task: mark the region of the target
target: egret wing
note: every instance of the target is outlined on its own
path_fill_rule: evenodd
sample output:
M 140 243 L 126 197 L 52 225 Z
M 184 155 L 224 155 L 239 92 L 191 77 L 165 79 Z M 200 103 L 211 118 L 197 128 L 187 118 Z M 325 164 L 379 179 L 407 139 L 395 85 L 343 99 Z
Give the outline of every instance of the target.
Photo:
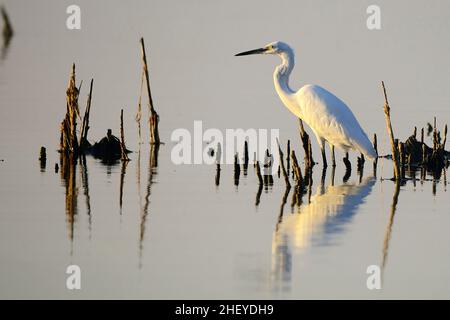
M 344 102 L 327 90 L 317 85 L 307 85 L 300 89 L 296 96 L 299 105 L 302 118 L 311 128 L 315 133 L 332 144 L 345 150 L 351 148 L 356 149 L 370 158 L 376 157 L 376 153 L 370 141 L 352 112 Z

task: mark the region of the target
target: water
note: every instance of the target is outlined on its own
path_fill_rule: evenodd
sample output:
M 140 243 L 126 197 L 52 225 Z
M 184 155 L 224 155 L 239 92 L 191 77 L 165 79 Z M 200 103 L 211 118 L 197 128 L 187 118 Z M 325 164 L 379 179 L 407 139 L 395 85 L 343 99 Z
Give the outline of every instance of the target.
M 237 188 L 233 182 L 233 166 L 222 166 L 220 186 L 215 187 L 215 167 L 206 165 L 176 166 L 171 161 L 171 132 L 179 127 L 193 131 L 193 121 L 202 119 L 204 128 L 279 128 L 282 143 L 290 139 L 299 157 L 303 158 L 296 119 L 282 106 L 274 90 L 271 75 L 277 59 L 272 57 L 234 58 L 233 54 L 279 39 L 291 43 L 297 52 L 297 62 L 291 82 L 294 89 L 306 83 L 319 83 L 339 95 L 350 105 L 368 134 L 378 133 L 381 154 L 389 153 L 382 106 L 381 79 L 386 81 L 396 135 L 404 141 L 411 133 L 414 125 L 421 127 L 437 115 L 439 127 L 448 122 L 450 98 L 449 46 L 447 38 L 449 4 L 445 1 L 395 1 L 379 1 L 382 9 L 382 30 L 370 32 L 365 26 L 367 2 L 287 1 L 268 3 L 231 1 L 216 3 L 201 1 L 135 1 L 130 5 L 115 1 L 78 1 L 82 11 L 82 30 L 70 31 L 65 28 L 67 2 L 5 1 L 16 34 L 0 64 L 0 161 L 0 298 L 276 298 L 450 298 L 450 258 L 448 252 L 450 216 L 445 179 L 437 181 L 409 182 L 400 189 L 396 211 L 392 213 L 395 184 L 379 179 L 392 177 L 392 163 L 381 159 L 376 178 L 372 177 L 372 165 L 367 162 L 361 182 L 355 167 L 349 182 L 343 183 L 343 163 L 339 161 L 333 183 L 330 167 L 322 184 L 320 166 L 315 168 L 311 193 L 303 195 L 301 205 L 292 204 L 293 188 L 285 198 L 284 180 L 275 177 L 274 187 L 262 191 L 259 205 L 255 207 L 258 185 L 252 166 Z M 72 181 L 53 171 L 58 160 L 59 125 L 65 114 L 65 91 L 72 61 L 77 64 L 77 80 L 84 80 L 80 99 L 83 111 L 89 79 L 94 78 L 90 139 L 99 141 L 109 127 L 118 134 L 120 109 L 124 109 L 127 146 L 134 151 L 128 164 L 105 165 L 90 157 L 72 170 Z M 140 35 L 146 38 L 154 102 L 161 118 L 160 127 L 163 144 L 159 150 L 157 167 L 152 162 L 145 121 L 143 125 L 143 144 L 139 144 L 135 117 L 140 85 Z M 82 291 L 66 290 L 66 266 L 78 264 L 82 271 Z M 383 266 L 383 290 L 368 290 L 366 270 L 369 265 Z M 41 144 L 47 147 L 47 167 L 42 172 L 37 159 Z M 314 140 L 315 159 L 320 159 Z

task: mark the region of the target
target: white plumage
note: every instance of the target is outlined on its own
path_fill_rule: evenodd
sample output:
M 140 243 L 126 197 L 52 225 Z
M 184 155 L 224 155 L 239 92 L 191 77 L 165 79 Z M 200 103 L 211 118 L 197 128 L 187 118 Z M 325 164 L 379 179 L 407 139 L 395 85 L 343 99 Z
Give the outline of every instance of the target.
M 316 136 L 324 158 L 324 163 L 326 166 L 326 160 L 324 150 L 325 140 L 329 145 L 337 147 L 346 152 L 351 149 L 356 150 L 360 152 L 370 159 L 374 160 L 377 156 L 375 149 L 354 115 L 347 105 L 332 93 L 317 85 L 306 85 L 296 92 L 290 89 L 289 84 L 289 78 L 294 66 L 294 51 L 290 46 L 282 42 L 273 42 L 262 48 L 237 54 L 237 56 L 253 54 L 277 54 L 282 60 L 282 64 L 276 68 L 273 76 L 274 80 L 275 88 L 285 106 L 295 115 L 304 121 L 312 130 Z
M 296 115 L 305 121 L 311 128 L 315 134 L 322 148 L 322 140 L 326 140 L 329 144 L 346 151 L 350 149 L 355 149 L 372 159 L 377 156 L 372 144 L 351 111 L 344 102 L 327 90 L 317 85 L 306 85 L 299 90 L 295 95 L 298 102 L 299 100 L 299 113 Z

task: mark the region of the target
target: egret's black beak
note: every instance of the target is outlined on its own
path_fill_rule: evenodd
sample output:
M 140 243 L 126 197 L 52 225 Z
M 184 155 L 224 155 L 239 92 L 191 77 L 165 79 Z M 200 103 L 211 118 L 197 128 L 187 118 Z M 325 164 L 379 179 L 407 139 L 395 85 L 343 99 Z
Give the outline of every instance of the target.
M 265 48 L 258 48 L 260 49 L 256 49 L 252 50 L 239 53 L 234 56 L 242 56 L 256 54 L 262 54 L 266 52 L 268 50 Z

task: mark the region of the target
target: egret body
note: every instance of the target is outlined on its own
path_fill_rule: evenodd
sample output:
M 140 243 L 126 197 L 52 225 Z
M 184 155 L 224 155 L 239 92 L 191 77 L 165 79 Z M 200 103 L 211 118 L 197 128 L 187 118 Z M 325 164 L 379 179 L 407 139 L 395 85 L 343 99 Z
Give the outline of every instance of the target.
M 293 50 L 288 44 L 281 42 L 273 42 L 262 48 L 248 51 L 237 54 L 235 56 L 241 56 L 253 54 L 273 54 L 277 55 L 281 58 L 282 62 L 275 70 L 273 77 L 276 91 L 285 106 L 295 115 L 303 121 L 307 123 L 316 136 L 319 145 L 321 149 L 324 165 L 326 167 L 325 146 L 326 141 L 332 148 L 336 147 L 346 152 L 350 150 L 357 150 L 372 160 L 376 158 L 377 154 L 372 144 L 352 112 L 346 104 L 332 93 L 317 85 L 306 85 L 296 92 L 291 89 L 289 85 L 289 77 L 294 67 L 295 59 Z

